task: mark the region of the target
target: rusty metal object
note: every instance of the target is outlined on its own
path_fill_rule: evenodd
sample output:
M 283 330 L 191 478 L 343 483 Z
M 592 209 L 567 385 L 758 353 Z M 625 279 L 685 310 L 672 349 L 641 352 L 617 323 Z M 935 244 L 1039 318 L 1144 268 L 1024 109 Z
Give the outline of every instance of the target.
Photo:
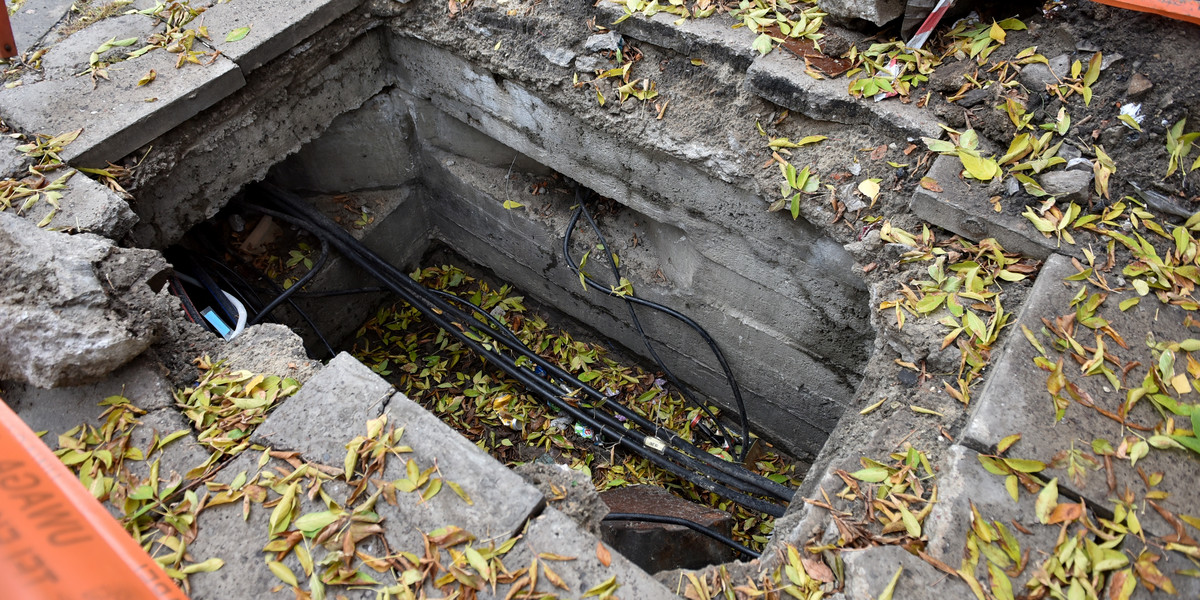
M 651 523 L 632 521 L 604 521 L 601 526 L 603 540 L 627 558 L 650 573 L 677 568 L 697 568 L 730 561 L 738 558 L 738 553 L 728 546 L 681 525 Z M 659 487 L 646 485 L 639 485 L 602 492 L 600 495 L 613 513 L 641 513 L 675 517 L 692 521 L 731 537 L 733 520 L 731 515 L 682 499 Z
M 0 0 L 0 59 L 13 57 L 17 56 L 17 51 L 15 39 L 4 0 Z

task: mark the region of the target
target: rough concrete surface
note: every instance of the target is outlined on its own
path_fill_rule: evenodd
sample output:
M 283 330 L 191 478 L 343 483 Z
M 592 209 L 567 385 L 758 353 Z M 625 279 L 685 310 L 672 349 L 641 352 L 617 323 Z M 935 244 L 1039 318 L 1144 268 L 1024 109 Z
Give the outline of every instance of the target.
M 18 11 L 10 17 L 18 52 L 28 52 L 40 43 L 43 39 L 69 12 L 73 4 L 72 0 L 30 0 L 23 3 Z
M 1028 219 L 1017 214 L 994 212 L 988 199 L 994 195 L 980 182 L 961 177 L 962 165 L 957 157 L 942 154 L 936 158 L 927 175 L 943 190 L 939 193 L 920 186 L 912 194 L 911 209 L 923 219 L 973 240 L 995 238 L 1006 250 L 1043 259 L 1056 251 L 1072 251 L 1069 247 L 1064 248 L 1054 238 L 1047 238 L 1034 228 Z
M 471 505 L 447 488 L 426 502 L 414 493 L 397 494 L 399 507 L 379 506 L 380 514 L 392 521 L 385 536 L 392 547 L 419 548 L 421 543 L 420 532 L 456 524 L 481 539 L 507 540 L 523 528 L 527 520 L 544 506 L 545 500 L 539 491 L 423 408 L 398 392 L 388 401 L 386 411 L 389 425 L 405 429 L 400 443 L 412 448 L 412 454 L 401 455 L 405 459 L 414 459 L 421 470 L 437 465 L 441 477 L 460 485 L 471 500 Z M 405 462 L 392 459 L 383 475 L 385 481 L 405 477 Z
M 81 135 L 63 151 L 63 158 L 77 166 L 100 167 L 119 160 L 139 147 L 198 113 L 246 83 L 233 61 L 219 57 L 209 64 L 188 64 L 179 69 L 175 69 L 176 55 L 160 50 L 154 50 L 140 57 L 113 64 L 107 69 L 109 78 L 94 85 L 89 77 L 70 77 L 50 79 L 0 91 L 0 114 L 9 124 L 30 132 L 57 134 L 83 128 Z M 126 32 L 141 39 L 152 31 L 140 25 L 150 20 L 145 19 Z M 154 82 L 146 86 L 138 86 L 136 82 L 152 70 L 159 73 Z
M 220 351 L 214 358 L 227 364 L 234 369 L 251 371 L 257 373 L 268 373 L 295 379 L 303 384 L 321 367 L 320 363 L 308 357 L 302 344 L 301 338 L 293 331 L 285 326 L 273 323 L 264 323 L 246 328 L 241 334 L 222 346 Z
M 248 74 L 275 58 L 299 45 L 310 36 L 361 4 L 361 0 L 335 0 L 320 2 L 301 0 L 276 0 L 271 2 L 238 3 L 234 2 L 213 4 L 204 14 L 204 24 L 212 33 L 212 45 L 239 66 L 243 74 Z M 228 41 L 229 34 L 241 28 L 249 28 L 248 32 L 240 40 Z
M 1092 440 L 1108 439 L 1115 449 L 1122 442 L 1122 424 L 1076 401 L 1071 401 L 1062 420 L 1056 422 L 1045 370 L 1030 367 L 1038 351 L 1024 337 L 1012 336 L 1003 349 L 993 373 L 978 398 L 963 434 L 965 444 L 985 453 L 1007 435 L 1020 432 L 1024 437 L 1013 450 L 1023 456 L 1051 457 L 1063 449 L 1063 436 L 1070 436 L 1076 448 L 1090 453 Z M 1067 460 L 1054 463 L 1041 475 L 1059 478 L 1059 486 L 1066 494 L 1082 496 L 1096 510 L 1110 510 L 1113 493 L 1129 488 L 1141 498 L 1151 489 L 1137 471 L 1164 473 L 1159 488 L 1170 495 L 1155 502 L 1173 513 L 1186 513 L 1195 509 L 1194 499 L 1200 491 L 1195 475 L 1200 463 L 1195 453 L 1182 449 L 1153 451 L 1133 465 L 1128 460 L 1114 458 L 1111 462 L 1122 490 L 1109 490 L 1104 470 L 1085 463 L 1083 474 L 1073 479 L 1069 473 Z M 1115 304 L 1136 293 L 1131 290 L 1122 294 L 1112 294 L 1098 312 L 1120 336 L 1124 332 L 1143 338 L 1129 343 L 1129 350 L 1110 343 L 1106 351 L 1128 365 L 1139 359 L 1143 364 L 1153 364 L 1143 336 L 1149 334 L 1158 340 L 1178 340 L 1184 337 L 1186 312 L 1176 307 L 1162 305 L 1152 296 L 1144 297 L 1138 305 L 1121 312 Z M 1029 300 L 1014 326 L 1042 332 L 1044 318 L 1052 322 L 1059 316 L 1076 314 L 1070 303 L 1083 283 L 1063 281 L 1078 272 L 1068 258 L 1054 254 L 1043 268 Z M 1066 358 L 1065 377 L 1100 408 L 1115 414 L 1126 400 L 1126 389 L 1115 393 L 1109 381 L 1099 374 L 1087 376 L 1068 358 L 1051 349 L 1048 357 L 1053 361 Z M 1154 509 L 1147 507 L 1138 513 L 1144 528 L 1153 535 L 1166 536 L 1175 531 Z M 1141 402 L 1128 413 L 1129 422 L 1152 423 L 1158 415 L 1149 402 Z M 1053 336 L 1038 332 L 1035 336 L 1046 349 L 1054 348 Z M 1095 347 L 1090 331 L 1075 334 L 1085 346 Z M 1129 371 L 1130 381 L 1140 381 L 1146 373 L 1144 368 Z
M 167 267 L 158 252 L 116 248 L 110 240 L 86 234 L 75 236 L 46 231 L 6 211 L 0 214 L 0 245 L 7 249 L 0 257 L 0 278 L 6 282 L 0 300 L 0 328 L 6 332 L 0 345 L 0 380 L 24 382 L 43 387 L 79 384 L 105 376 L 145 350 L 154 340 L 157 303 L 146 281 Z M 120 268 L 128 280 L 115 283 L 108 276 L 113 268 Z
M 307 380 L 296 395 L 285 400 L 251 435 L 251 442 L 279 450 L 299 451 L 305 460 L 335 467 L 342 465 L 346 454 L 346 444 L 356 436 L 361 435 L 365 422 L 378 416 L 392 392 L 392 386 L 347 353 L 341 353 L 313 376 Z
M 547 504 L 571 518 L 584 530 L 596 537 L 601 536 L 601 521 L 610 510 L 585 474 L 561 464 L 547 464 L 535 461 L 513 468 L 515 472 L 539 490 L 546 499 Z
M 74 169 L 50 175 L 52 180 L 70 174 L 66 189 L 59 192 L 64 196 L 58 201 L 61 209 L 56 209 L 47 202 L 41 201 L 24 214 L 31 222 L 39 223 L 53 212 L 53 216 L 46 225 L 49 229 L 96 234 L 111 239 L 118 240 L 131 230 L 138 219 L 125 200 L 103 185 Z
M 804 72 L 805 62 L 783 51 L 756 58 L 745 74 L 747 83 L 753 91 L 768 100 L 817 120 L 864 126 L 887 132 L 893 136 L 915 140 L 922 136 L 938 138 L 942 132 L 937 118 L 911 104 L 905 104 L 894 98 L 878 102 L 848 96 L 846 81 L 836 79 L 814 79 Z

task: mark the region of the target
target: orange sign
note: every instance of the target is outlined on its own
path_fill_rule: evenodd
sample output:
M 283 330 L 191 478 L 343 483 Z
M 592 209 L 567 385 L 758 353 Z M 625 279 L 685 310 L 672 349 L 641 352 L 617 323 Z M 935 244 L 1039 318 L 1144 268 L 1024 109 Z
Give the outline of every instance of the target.
M 107 598 L 188 600 L 166 574 L 15 413 L 0 399 L 0 597 L 10 600 Z
M 17 56 L 17 52 L 15 39 L 4 0 L 0 0 L 0 59 Z
M 1112 6 L 1143 12 L 1147 12 L 1194 23 L 1200 24 L 1200 0 L 1094 0 L 1100 3 Z

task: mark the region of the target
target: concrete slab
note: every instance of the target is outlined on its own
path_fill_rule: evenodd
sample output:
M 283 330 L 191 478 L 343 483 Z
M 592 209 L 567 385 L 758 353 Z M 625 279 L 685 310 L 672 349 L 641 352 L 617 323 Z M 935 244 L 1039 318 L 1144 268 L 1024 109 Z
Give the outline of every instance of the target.
M 290 50 L 308 37 L 361 4 L 361 0 L 274 0 L 270 2 L 249 2 L 237 1 L 213 4 L 202 16 L 212 38 L 211 44 L 225 56 L 232 60 L 247 74 L 276 57 Z M 226 41 L 230 33 L 244 27 L 250 27 L 249 32 L 238 41 Z
M 71 77 L 47 80 L 0 91 L 0 113 L 9 125 L 25 131 L 57 134 L 82 128 L 80 136 L 63 150 L 62 157 L 74 166 L 99 167 L 118 160 L 201 111 L 242 86 L 245 82 L 235 63 L 222 57 L 207 65 L 190 64 L 178 70 L 174 67 L 178 56 L 161 50 L 154 50 L 138 58 L 121 62 L 108 67 L 109 81 L 100 80 L 94 88 L 89 77 Z M 139 88 L 137 81 L 153 69 L 159 74 L 153 83 Z
M 400 443 L 412 447 L 413 453 L 402 456 L 413 459 L 422 470 L 437 466 L 443 478 L 460 485 L 472 501 L 471 506 L 447 487 L 428 501 L 422 501 L 417 493 L 397 493 L 398 507 L 382 503 L 377 506 L 378 513 L 389 520 L 386 537 L 393 550 L 418 551 L 421 547 L 420 533 L 451 525 L 461 527 L 481 539 L 507 540 L 519 532 L 531 516 L 541 510 L 545 501 L 538 490 L 416 403 L 398 392 L 389 400 L 386 412 L 389 425 L 406 428 Z M 382 479 L 389 481 L 405 477 L 405 461 L 390 459 Z
M 972 526 L 971 505 L 975 506 L 986 522 L 998 521 L 1004 523 L 1016 539 L 1022 551 L 1031 550 L 1031 561 L 1039 561 L 1047 554 L 1053 552 L 1060 527 L 1042 526 L 1036 519 L 1035 496 L 1022 491 L 1019 502 L 1014 502 L 1004 487 L 1004 478 L 987 472 L 979 462 L 977 453 L 960 445 L 953 445 L 941 463 L 937 479 L 938 489 L 938 500 L 923 524 L 923 530 L 928 539 L 926 550 L 930 556 L 958 569 L 965 554 L 967 535 Z M 1012 581 L 1014 588 L 1021 588 L 1033 576 L 1032 566 Z M 986 560 L 981 557 L 977 577 L 986 578 Z M 1025 534 L 1013 526 L 1015 521 L 1033 533 Z M 970 593 L 955 597 L 968 597 Z
M 962 435 L 963 443 L 984 453 L 1007 435 L 1020 432 L 1024 436 L 1008 455 L 1050 462 L 1051 467 L 1039 475 L 1058 478 L 1060 491 L 1068 496 L 1082 496 L 1093 509 L 1103 513 L 1112 510 L 1112 498 L 1121 496 L 1128 488 L 1138 500 L 1140 522 L 1149 533 L 1159 536 L 1171 535 L 1174 529 L 1142 501 L 1148 491 L 1141 473 L 1163 472 L 1162 482 L 1153 489 L 1167 491 L 1169 497 L 1156 501 L 1170 512 L 1193 514 L 1200 487 L 1195 473 L 1200 472 L 1200 460 L 1194 452 L 1176 449 L 1153 449 L 1133 467 L 1129 459 L 1112 457 L 1117 490 L 1109 490 L 1104 469 L 1095 470 L 1088 465 L 1104 465 L 1104 458 L 1093 454 L 1091 442 L 1102 437 L 1116 448 L 1128 432 L 1121 424 L 1070 398 L 1065 389 L 1061 394 L 1070 401 L 1063 419 L 1056 423 L 1051 397 L 1047 390 L 1048 373 L 1033 365 L 1037 350 L 1021 335 L 1010 335 L 1002 350 L 993 357 L 993 370 L 980 394 Z M 1084 376 L 1078 363 L 1056 351 L 1052 336 L 1043 330 L 1043 320 L 1076 313 L 1070 302 L 1084 283 L 1063 281 L 1077 272 L 1066 257 L 1056 254 L 1047 260 L 1013 328 L 1018 332 L 1023 325 L 1035 333 L 1052 361 L 1064 358 L 1064 376 L 1100 408 L 1117 414 L 1129 388 L 1139 386 L 1150 365 L 1158 365 L 1146 346 L 1144 336 L 1150 332 L 1158 342 L 1179 341 L 1188 337 L 1185 310 L 1161 304 L 1153 295 L 1142 298 L 1139 304 L 1122 313 L 1116 305 L 1135 292 L 1112 293 L 1096 312 L 1118 333 L 1128 337 L 1129 350 L 1106 338 L 1105 352 L 1127 365 L 1139 360 L 1129 371 L 1120 390 L 1101 375 Z M 1129 413 L 1128 422 L 1148 427 L 1156 425 L 1161 419 L 1149 399 L 1143 399 Z M 1060 453 L 1072 448 L 1083 453 L 1083 474 L 1074 482 Z M 1080 344 L 1094 349 L 1096 344 L 1092 331 L 1078 324 L 1074 336 Z M 1119 374 L 1122 368 L 1110 365 Z
M 662 11 L 648 18 L 640 14 L 633 16 L 618 24 L 612 24 L 625 14 L 624 5 L 611 2 L 602 2 L 595 7 L 598 24 L 608 26 L 622 34 L 644 42 L 672 49 L 685 56 L 698 58 L 715 59 L 728 63 L 739 71 L 745 71 L 759 54 L 750 46 L 755 36 L 745 29 L 732 29 L 733 19 L 721 13 L 702 19 L 689 19 L 678 25 L 674 23 L 679 17 Z
M 91 54 L 107 41 L 135 38 L 138 41 L 126 47 L 118 47 L 101 54 L 105 62 L 114 62 L 145 45 L 149 37 L 162 29 L 154 19 L 144 15 L 134 14 L 114 17 L 96 22 L 55 43 L 42 58 L 42 71 L 45 79 L 63 79 L 72 78 L 88 69 Z
M 814 119 L 854 125 L 865 125 L 883 133 L 915 140 L 922 136 L 938 138 L 942 132 L 936 117 L 929 112 L 892 98 L 878 103 L 869 99 L 856 99 L 848 94 L 849 82 L 846 78 L 817 80 L 806 74 L 804 62 L 784 52 L 776 51 L 755 59 L 747 71 L 746 80 L 750 90 L 765 99 Z
M 41 41 L 70 11 L 74 0 L 27 0 L 16 13 L 11 15 L 10 19 L 18 51 L 23 54 L 31 49 Z
M 197 517 L 197 538 L 187 546 L 189 554 L 199 561 L 215 557 L 226 561 L 222 569 L 209 573 L 197 573 L 189 577 L 189 596 L 194 600 L 241 598 L 295 598 L 289 586 L 284 585 L 268 568 L 265 560 L 274 556 L 261 550 L 269 541 L 269 520 L 272 509 L 252 503 L 248 519 L 244 519 L 242 501 L 205 508 Z M 258 453 L 246 452 L 224 467 L 213 480 L 227 485 L 242 472 L 249 482 L 260 471 L 257 467 Z M 374 598 L 373 590 L 354 590 L 339 586 L 327 588 L 331 597 L 343 596 L 354 599 Z M 299 578 L 304 589 L 309 589 L 306 576 L 294 551 L 282 561 Z M 301 514 L 328 509 L 318 498 L 315 502 L 305 494 L 298 494 Z M 344 485 L 335 481 L 323 483 L 322 488 L 340 503 L 348 494 Z M 372 538 L 359 544 L 358 549 L 375 556 L 383 555 L 382 545 Z M 323 547 L 312 545 L 313 560 L 319 562 L 327 553 Z M 262 469 L 268 471 L 278 467 L 291 468 L 283 461 L 272 459 Z M 270 493 L 270 499 L 278 499 L 278 494 Z M 272 592 L 277 585 L 284 589 Z
M 35 223 L 39 223 L 54 210 L 54 215 L 46 227 L 55 230 L 91 233 L 118 240 L 131 230 L 138 218 L 126 201 L 100 183 L 77 171 L 70 169 L 49 174 L 48 179 L 52 181 L 66 174 L 71 174 L 66 190 L 60 192 L 63 196 L 59 201 L 60 209 L 56 211 L 53 206 L 43 200 L 23 214 Z
M 538 578 L 538 591 L 551 593 L 570 598 L 580 598 L 588 590 L 614 576 L 618 585 L 615 596 L 622 598 L 646 600 L 679 598 L 667 588 L 631 562 L 610 548 L 611 562 L 607 567 L 597 558 L 598 539 L 580 528 L 575 522 L 558 510 L 547 508 L 537 518 L 532 520 L 522 539 L 503 559 L 505 566 L 511 569 L 527 567 L 538 554 L 548 553 L 575 558 L 569 561 L 546 561 L 569 589 L 554 588 L 543 575 Z M 500 588 L 494 596 L 488 589 L 480 593 L 479 598 L 504 598 L 508 590 Z
M 1007 250 L 1043 260 L 1053 252 L 1080 254 L 1073 246 L 1064 243 L 1060 246 L 1055 238 L 1047 238 L 1033 227 L 1030 221 L 1019 214 L 1021 210 L 1013 199 L 1003 199 L 1001 204 L 1010 205 L 1003 213 L 995 213 L 989 200 L 994 194 L 988 191 L 987 186 L 977 181 L 970 184 L 959 176 L 963 166 L 957 157 L 942 155 L 936 158 L 927 175 L 938 183 L 943 192 L 934 192 L 919 186 L 914 190 L 910 207 L 918 217 L 975 241 L 993 237 Z
M 233 369 L 290 377 L 303 384 L 323 366 L 319 361 L 308 358 L 301 337 L 284 325 L 272 323 L 264 323 L 246 328 L 243 332 L 225 345 L 215 359 L 224 362 Z
M 845 564 L 846 586 L 844 592 L 846 598 L 860 599 L 877 598 L 889 584 L 898 569 L 903 569 L 894 589 L 894 598 L 970 598 L 974 596 L 969 587 L 959 578 L 949 576 L 898 546 L 878 546 L 862 550 L 848 550 L 840 554 Z
M 307 381 L 296 395 L 285 400 L 252 434 L 251 442 L 275 449 L 300 451 L 306 460 L 337 467 L 343 464 L 346 453 L 345 445 L 356 436 L 363 434 L 365 422 L 378 416 L 392 391 L 392 386 L 348 353 L 343 352 L 330 361 L 328 365 Z
M 11 137 L 5 135 L 0 137 L 0 179 L 11 178 L 19 176 L 25 171 L 26 160 L 23 154 L 19 153 L 16 148 L 20 143 Z

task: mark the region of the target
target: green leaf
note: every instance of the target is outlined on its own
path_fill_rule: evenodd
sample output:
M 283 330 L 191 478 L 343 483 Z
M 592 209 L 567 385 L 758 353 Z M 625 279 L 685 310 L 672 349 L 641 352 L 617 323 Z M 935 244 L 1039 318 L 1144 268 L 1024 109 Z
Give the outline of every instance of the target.
M 895 589 L 899 579 L 903 571 L 903 567 L 899 567 L 888 584 L 881 593 L 878 598 L 878 600 L 893 600 Z
M 236 42 L 245 38 L 250 31 L 250 26 L 235 29 L 230 31 L 225 40 L 227 42 Z
M 614 575 L 597 585 L 587 590 L 581 598 L 586 598 L 594 596 L 604 599 L 612 596 L 620 585 L 616 581 L 616 576 Z
M 338 515 L 328 510 L 306 514 L 301 516 L 295 520 L 294 525 L 297 530 L 306 533 L 314 533 L 322 529 L 337 519 Z
M 965 169 L 970 176 L 981 181 L 990 181 L 995 178 L 999 171 L 999 167 L 994 159 L 986 158 L 982 158 L 965 151 L 959 150 L 958 155 Z
M 285 583 L 293 587 L 298 587 L 298 581 L 295 575 L 289 567 L 281 562 L 268 560 L 266 562 L 269 569 L 275 576 Z
M 1039 493 L 1035 505 L 1035 512 L 1038 519 L 1042 524 L 1049 524 L 1049 519 L 1053 510 L 1058 505 L 1058 500 L 1057 478 L 1053 478 Z
M 764 33 L 756 38 L 752 44 L 752 48 L 760 53 L 760 55 L 765 55 L 771 52 L 773 45 L 772 37 Z
M 877 483 L 882 481 L 890 475 L 890 470 L 884 467 L 870 467 L 851 473 L 851 477 L 869 483 Z
M 903 503 L 897 502 L 896 504 L 901 513 L 901 517 L 907 532 L 911 537 L 918 538 L 921 536 L 921 528 L 916 518 L 911 512 Z
M 1002 460 L 1006 465 L 1016 471 L 1024 473 L 1036 473 L 1046 469 L 1045 463 L 1036 460 L 1009 458 L 1006 458 Z
M 182 568 L 181 572 L 185 574 L 191 574 L 201 572 L 212 572 L 217 570 L 224 566 L 225 561 L 219 558 L 214 557 L 199 563 L 190 564 Z

